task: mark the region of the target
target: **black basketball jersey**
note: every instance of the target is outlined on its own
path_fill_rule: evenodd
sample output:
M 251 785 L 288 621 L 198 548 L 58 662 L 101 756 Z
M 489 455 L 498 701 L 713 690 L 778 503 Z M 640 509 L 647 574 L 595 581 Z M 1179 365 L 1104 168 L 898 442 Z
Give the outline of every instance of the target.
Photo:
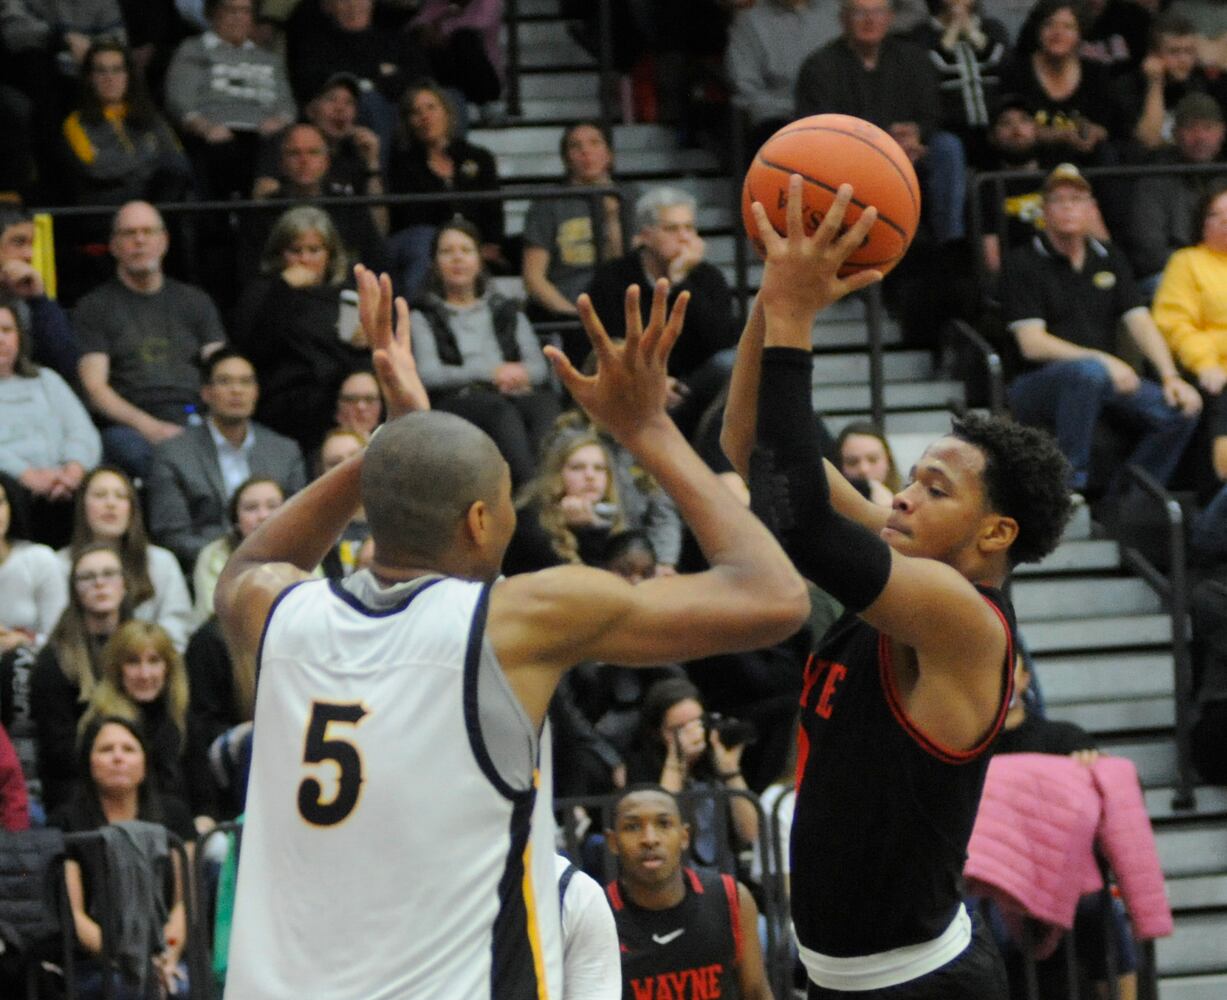
M 791 834 L 791 906 L 796 933 L 802 946 L 832 957 L 864 956 L 935 940 L 947 929 L 962 902 L 958 885 L 990 755 L 985 752 L 998 734 L 1011 698 L 1014 653 L 1012 609 L 999 590 L 977 588 L 999 615 L 1008 634 L 1001 703 L 991 729 L 977 746 L 966 752 L 944 748 L 927 737 L 908 721 L 892 676 L 890 639 L 851 613 L 836 623 L 806 665 L 801 704 L 795 812 Z
M 624 1000 L 700 1000 L 704 998 L 740 998 L 737 967 L 742 955 L 738 886 L 732 875 L 700 875 L 692 869 L 683 868 L 686 896 L 678 906 L 663 910 L 651 910 L 637 906 L 616 880 L 605 888 L 614 913 L 621 950 Z

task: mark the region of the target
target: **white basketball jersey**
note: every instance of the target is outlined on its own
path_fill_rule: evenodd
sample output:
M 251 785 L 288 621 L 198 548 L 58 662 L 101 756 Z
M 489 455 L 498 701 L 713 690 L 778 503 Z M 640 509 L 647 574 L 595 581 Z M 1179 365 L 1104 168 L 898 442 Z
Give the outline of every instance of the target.
M 270 613 L 261 647 L 252 765 L 242 840 L 226 1000 L 469 1000 L 561 998 L 561 949 L 547 775 L 540 776 L 542 802 L 535 793 L 538 736 L 513 693 L 484 634 L 489 586 L 439 576 L 382 589 L 366 571 L 344 581 L 307 581 L 284 592 Z

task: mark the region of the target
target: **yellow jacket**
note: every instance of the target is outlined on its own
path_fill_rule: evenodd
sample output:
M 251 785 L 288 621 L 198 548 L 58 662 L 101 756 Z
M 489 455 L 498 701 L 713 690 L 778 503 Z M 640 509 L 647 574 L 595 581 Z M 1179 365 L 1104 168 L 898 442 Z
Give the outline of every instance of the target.
M 1174 252 L 1169 259 L 1152 305 L 1153 318 L 1180 363 L 1196 375 L 1213 366 L 1227 367 L 1227 254 L 1197 245 Z

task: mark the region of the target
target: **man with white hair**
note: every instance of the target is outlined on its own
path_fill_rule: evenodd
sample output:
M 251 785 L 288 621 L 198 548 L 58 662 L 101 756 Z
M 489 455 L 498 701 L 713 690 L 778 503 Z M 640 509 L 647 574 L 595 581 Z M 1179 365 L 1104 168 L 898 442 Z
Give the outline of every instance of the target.
M 635 203 L 636 244 L 629 254 L 596 267 L 589 293 L 595 309 L 612 338 L 625 336 L 624 300 L 626 287 L 635 283 L 641 288 L 641 309 L 646 320 L 645 302 L 655 282 L 662 276 L 670 281 L 670 305 L 684 290 L 691 293 L 685 332 L 676 346 L 669 366 L 676 394 L 673 416 L 685 432 L 689 414 L 696 422 L 705 407 L 719 391 L 731 371 L 737 338 L 731 291 L 720 269 L 704 260 L 705 244 L 696 227 L 696 200 L 684 190 L 660 186 L 644 193 Z

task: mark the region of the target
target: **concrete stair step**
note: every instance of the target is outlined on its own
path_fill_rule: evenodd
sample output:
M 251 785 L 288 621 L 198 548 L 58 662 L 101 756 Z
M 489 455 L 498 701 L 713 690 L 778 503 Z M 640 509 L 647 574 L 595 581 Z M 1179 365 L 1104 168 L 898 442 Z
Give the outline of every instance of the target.
M 902 440 L 913 436 L 928 443 L 950 430 L 950 414 L 944 411 L 925 409 L 885 413 L 885 428 L 898 460 L 903 452 L 902 448 L 895 448 L 895 440 Z M 824 415 L 824 420 L 829 431 L 835 436 L 849 423 L 870 420 L 869 412 L 851 413 Z
M 1145 791 L 1144 796 L 1148 813 L 1153 822 L 1180 821 L 1204 818 L 1218 819 L 1227 818 L 1227 788 L 1220 786 L 1203 786 L 1195 788 L 1195 807 L 1191 810 L 1177 809 L 1173 807 L 1174 787 L 1153 788 Z
M 1166 881 L 1169 902 L 1173 910 L 1227 908 L 1227 872 L 1212 875 L 1177 877 L 1169 877 Z
M 814 361 L 814 384 L 828 386 L 844 384 L 868 384 L 870 361 L 867 353 L 823 354 Z M 932 357 L 927 351 L 893 350 L 883 354 L 883 370 L 885 378 L 891 382 L 932 380 L 933 375 Z
M 812 344 L 816 350 L 846 350 L 858 348 L 865 349 L 867 345 L 867 330 L 863 316 L 855 318 L 829 317 L 821 314 L 813 329 Z M 884 346 L 893 347 L 902 343 L 902 335 L 898 325 L 888 320 L 884 323 L 882 339 Z
M 1040 619 L 1020 623 L 1025 640 L 1032 653 L 1154 646 L 1168 644 L 1171 639 L 1170 617 L 1161 613 L 1127 617 L 1106 616 L 1066 620 Z
M 521 107 L 521 116 L 523 121 L 528 124 L 563 123 L 579 119 L 598 118 L 600 114 L 599 100 L 594 96 L 589 97 L 534 99 L 523 99 Z
M 1109 540 L 1083 539 L 1065 540 L 1040 563 L 1020 565 L 1014 571 L 1014 578 L 1078 573 L 1112 571 L 1120 567 L 1119 547 L 1116 542 Z
M 1011 589 L 1011 597 L 1019 621 L 1061 618 L 1095 618 L 1110 615 L 1148 614 L 1161 612 L 1162 605 L 1153 590 L 1141 578 L 1088 578 L 1062 577 L 1055 579 L 1023 579 L 1015 581 Z
M 558 149 L 564 129 L 564 125 L 525 125 L 509 128 L 474 128 L 467 133 L 469 141 L 488 149 L 497 156 L 517 154 L 551 152 L 558 158 Z M 626 151 L 678 147 L 676 130 L 664 125 L 637 123 L 613 126 L 614 148 L 619 155 Z M 707 197 L 729 197 L 727 179 L 721 179 L 720 184 L 705 193 Z
M 1035 672 L 1041 685 L 1045 705 L 1051 709 L 1061 705 L 1083 703 L 1094 700 L 1096 696 L 1107 698 L 1143 698 L 1165 695 L 1170 697 L 1173 687 L 1173 661 L 1169 651 L 1130 653 L 1097 653 L 1069 656 L 1035 656 Z
M 1160 787 L 1170 788 L 1176 784 L 1177 758 L 1174 741 L 1170 736 L 1161 739 L 1115 738 L 1107 738 L 1100 741 L 1101 752 L 1131 759 L 1137 769 L 1140 781 L 1144 789 Z
M 1161 827 L 1155 830 L 1156 845 L 1165 875 L 1170 878 L 1222 874 L 1227 860 L 1227 825 L 1220 823 L 1183 827 Z M 1222 941 L 1227 947 L 1227 936 Z
M 583 97 L 589 97 L 595 100 L 599 98 L 599 74 L 595 71 L 552 71 L 544 72 L 526 72 L 520 76 L 521 96 L 524 100 L 543 99 L 573 99 Z
M 618 170 L 620 178 L 629 178 L 705 171 L 709 172 L 718 168 L 718 161 L 706 150 L 664 147 L 659 149 L 629 150 L 618 154 Z M 498 158 L 499 175 L 504 182 L 520 184 L 528 182 L 561 183 L 565 180 L 563 165 L 555 149 L 531 153 L 500 154 Z M 633 199 L 633 192 L 627 191 L 627 197 Z
M 1114 698 L 1095 703 L 1074 703 L 1048 707 L 1048 715 L 1052 719 L 1073 723 L 1092 733 L 1122 733 L 1170 728 L 1175 725 L 1175 710 L 1171 694 L 1165 696 L 1137 699 Z
M 1156 961 L 1159 972 L 1164 976 L 1221 973 L 1227 969 L 1227 912 L 1204 914 L 1182 914 L 1177 917 L 1174 935 L 1156 941 Z M 1163 1000 L 1170 1000 L 1165 989 L 1162 994 Z M 1219 1000 L 1225 995 L 1220 992 Z
M 964 389 L 962 383 L 951 381 L 931 381 L 927 382 L 903 382 L 887 383 L 884 387 L 884 403 L 887 409 L 946 408 L 950 399 L 963 399 Z M 870 405 L 870 391 L 868 385 L 819 385 L 814 388 L 813 398 L 815 407 L 823 413 L 831 413 L 867 409 Z
M 1091 539 L 1097 537 L 1096 530 L 1091 518 L 1089 507 L 1083 504 L 1076 508 L 1067 525 L 1062 538 L 1067 541 Z
M 560 18 L 561 14 L 559 0 L 519 0 L 518 7 L 519 18 Z
M 1162 1000 L 1223 1000 L 1227 995 L 1227 972 L 1209 975 L 1183 977 L 1165 976 L 1160 979 L 1159 992 Z

